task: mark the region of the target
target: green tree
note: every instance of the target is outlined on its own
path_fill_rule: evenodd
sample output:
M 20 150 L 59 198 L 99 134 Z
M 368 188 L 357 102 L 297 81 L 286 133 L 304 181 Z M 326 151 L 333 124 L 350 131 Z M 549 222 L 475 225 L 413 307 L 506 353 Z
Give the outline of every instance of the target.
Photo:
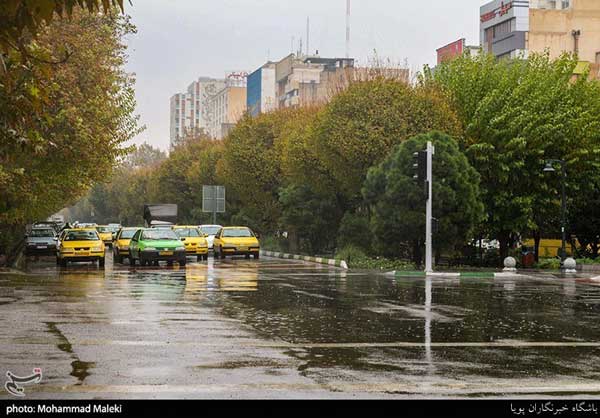
M 455 140 L 439 131 L 410 138 L 394 148 L 391 154 L 380 164 L 370 169 L 362 193 L 372 211 L 371 226 L 378 248 L 386 256 L 397 256 L 409 248 L 415 264 L 421 264 L 425 232 L 425 189 L 413 179 L 413 153 L 425 149 L 427 142 L 432 141 L 435 147 L 435 155 L 433 165 L 433 216 L 439 220 L 439 231 L 434 238 L 434 249 L 438 257 L 442 252 L 459 248 L 472 237 L 474 229 L 483 219 L 483 205 L 480 200 L 479 175 L 460 150 Z
M 275 233 L 278 229 L 278 224 L 281 214 L 281 206 L 279 200 L 279 192 L 283 182 L 281 167 L 280 134 L 288 118 L 296 110 L 281 110 L 261 115 L 254 118 L 247 114 L 238 123 L 223 142 L 224 149 L 220 160 L 217 165 L 217 176 L 227 188 L 229 202 L 241 212 L 233 216 L 236 221 L 242 221 L 263 234 Z
M 167 159 L 167 154 L 158 148 L 153 147 L 145 142 L 140 145 L 137 145 L 127 156 L 124 160 L 124 165 L 130 167 L 144 167 L 156 165 Z
M 332 248 L 340 216 L 335 197 L 331 195 L 320 195 L 305 184 L 301 185 L 291 184 L 280 190 L 280 201 L 282 208 L 281 224 L 293 242 L 292 251 L 298 250 L 311 254 L 317 254 Z
M 98 12 L 102 7 L 103 13 L 111 13 L 117 5 L 123 11 L 123 0 L 3 0 L 0 4 L 0 49 L 6 52 L 12 49 L 22 52 L 25 58 L 30 56 L 26 45 L 32 36 L 36 36 L 44 26 L 52 23 L 53 18 L 66 16 L 71 17 L 75 9 L 79 8 L 92 12 Z
M 133 87 L 134 79 L 122 70 L 127 57 L 123 37 L 136 31 L 127 18 L 116 14 L 90 14 L 74 11 L 71 18 L 58 18 L 41 28 L 36 39 L 22 46 L 37 59 L 23 60 L 15 50 L 4 55 L 5 70 L 0 76 L 0 196 L 0 230 L 12 225 L 22 225 L 38 218 L 44 218 L 80 198 L 92 185 L 110 175 L 115 161 L 128 152 L 124 144 L 139 132 L 138 119 L 134 114 L 135 104 Z
M 426 69 L 421 85 L 440 87 L 448 94 L 464 128 L 464 135 L 459 138 L 459 144 L 482 177 L 482 190 L 487 216 L 484 232 L 497 238 L 501 244 L 501 255 L 506 256 L 510 243 L 529 230 L 541 232 L 545 221 L 555 214 L 557 204 L 547 204 L 549 195 L 557 201 L 560 182 L 543 174 L 544 160 L 549 159 L 563 159 L 568 161 L 572 174 L 569 178 L 569 189 L 577 194 L 581 182 L 590 181 L 576 173 L 590 173 L 600 154 L 600 85 L 583 77 L 573 81 L 573 71 L 578 62 L 573 56 L 565 55 L 553 62 L 547 54 L 539 55 L 531 54 L 527 60 L 498 61 L 486 54 L 475 57 L 464 56 L 439 66 L 433 74 Z
M 454 135 L 460 134 L 460 126 L 457 118 L 444 96 L 434 88 L 424 87 L 414 87 L 398 81 L 384 78 L 377 78 L 373 80 L 352 83 L 348 88 L 333 98 L 317 121 L 311 143 L 328 175 L 334 180 L 347 199 L 360 201 L 360 191 L 369 168 L 383 160 L 395 145 L 412 136 L 434 130 L 439 130 Z

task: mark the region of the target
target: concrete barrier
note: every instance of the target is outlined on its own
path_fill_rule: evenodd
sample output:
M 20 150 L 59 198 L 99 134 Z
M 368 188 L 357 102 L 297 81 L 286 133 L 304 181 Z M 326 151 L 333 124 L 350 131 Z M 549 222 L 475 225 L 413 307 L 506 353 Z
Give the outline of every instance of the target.
M 499 272 L 501 273 L 490 272 L 435 272 L 427 274 L 423 271 L 393 271 L 385 274 L 389 276 L 412 278 L 424 278 L 428 277 L 451 278 L 474 278 L 483 279 L 506 278 L 526 278 L 530 276 L 509 272 Z
M 320 264 L 328 265 L 338 267 L 345 269 L 348 269 L 347 261 L 331 259 L 327 259 L 319 257 L 313 257 L 297 255 L 290 254 L 278 252 L 267 251 L 261 250 L 260 252 L 261 256 L 264 256 L 277 258 L 299 260 Z

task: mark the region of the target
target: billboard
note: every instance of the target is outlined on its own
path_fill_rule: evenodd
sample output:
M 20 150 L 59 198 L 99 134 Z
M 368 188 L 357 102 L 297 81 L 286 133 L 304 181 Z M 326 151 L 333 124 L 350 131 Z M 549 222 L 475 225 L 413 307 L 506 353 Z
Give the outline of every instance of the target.
M 437 63 L 438 65 L 446 61 L 450 60 L 463 54 L 465 47 L 466 41 L 463 37 L 463 39 L 458 40 L 447 45 L 437 49 Z

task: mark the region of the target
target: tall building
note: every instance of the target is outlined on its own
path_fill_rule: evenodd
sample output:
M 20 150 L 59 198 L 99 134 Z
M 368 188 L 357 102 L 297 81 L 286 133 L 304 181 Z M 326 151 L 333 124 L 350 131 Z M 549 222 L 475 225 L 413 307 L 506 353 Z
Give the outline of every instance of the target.
M 211 98 L 226 86 L 226 81 L 222 79 L 216 79 L 205 77 L 201 77 L 196 81 L 192 82 L 188 87 L 186 93 L 177 93 L 170 98 L 170 144 L 172 149 L 187 134 L 197 134 L 203 131 L 208 133 L 209 123 L 211 118 L 209 106 L 208 105 Z
M 512 1 L 493 0 L 480 8 L 480 41 L 484 51 L 491 53 L 499 58 L 514 58 L 522 55 L 526 57 L 529 52 L 541 53 L 548 49 L 551 57 L 555 58 L 564 52 L 577 52 L 580 60 L 595 64 L 600 64 L 600 0 L 516 0 Z
M 300 53 L 289 55 L 277 62 L 268 62 L 252 73 L 248 78 L 247 109 L 252 116 L 282 108 L 314 104 L 325 102 L 331 97 L 331 93 L 337 84 L 348 80 L 348 71 L 354 69 L 354 60 L 349 58 L 324 58 L 319 56 L 318 52 L 313 56 L 307 56 Z
M 225 87 L 212 96 L 208 103 L 208 111 L 209 115 L 208 128 L 208 132 L 209 136 L 215 139 L 223 139 L 236 124 L 246 111 L 247 107 L 247 98 L 246 73 L 233 73 L 228 76 Z
M 274 62 L 268 62 L 248 76 L 247 83 L 247 107 L 248 111 L 252 116 L 256 116 L 260 114 L 269 112 L 277 108 L 277 101 L 275 79 L 276 71 Z
M 348 58 L 323 58 L 318 55 L 298 57 L 294 54 L 290 54 L 275 65 L 277 107 L 282 108 L 309 105 L 328 101 L 336 87 L 334 83 L 345 75 L 349 69 L 354 69 L 354 59 Z

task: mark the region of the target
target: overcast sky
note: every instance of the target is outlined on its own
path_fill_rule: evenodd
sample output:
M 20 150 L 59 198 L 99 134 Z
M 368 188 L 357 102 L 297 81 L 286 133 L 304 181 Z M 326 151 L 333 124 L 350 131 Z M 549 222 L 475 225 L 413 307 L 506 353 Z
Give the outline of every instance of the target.
M 310 51 L 319 50 L 321 57 L 345 56 L 345 0 L 134 0 L 127 8 L 139 32 L 128 40 L 130 58 L 127 70 L 137 74 L 136 93 L 139 114 L 147 129 L 136 139 L 136 143 L 147 142 L 166 150 L 169 143 L 169 99 L 175 92 L 183 92 L 191 82 L 200 76 L 223 77 L 231 71 L 253 71 L 269 59 L 276 60 L 285 57 L 291 50 L 294 36 L 297 48 L 300 37 L 306 42 L 306 18 L 310 17 Z M 351 56 L 364 64 L 375 54 L 396 63 L 408 62 L 410 69 L 417 70 L 424 64 L 434 64 L 436 59 L 435 49 L 450 42 L 465 37 L 468 44 L 478 44 L 479 8 L 486 0 L 352 0 L 351 35 Z

